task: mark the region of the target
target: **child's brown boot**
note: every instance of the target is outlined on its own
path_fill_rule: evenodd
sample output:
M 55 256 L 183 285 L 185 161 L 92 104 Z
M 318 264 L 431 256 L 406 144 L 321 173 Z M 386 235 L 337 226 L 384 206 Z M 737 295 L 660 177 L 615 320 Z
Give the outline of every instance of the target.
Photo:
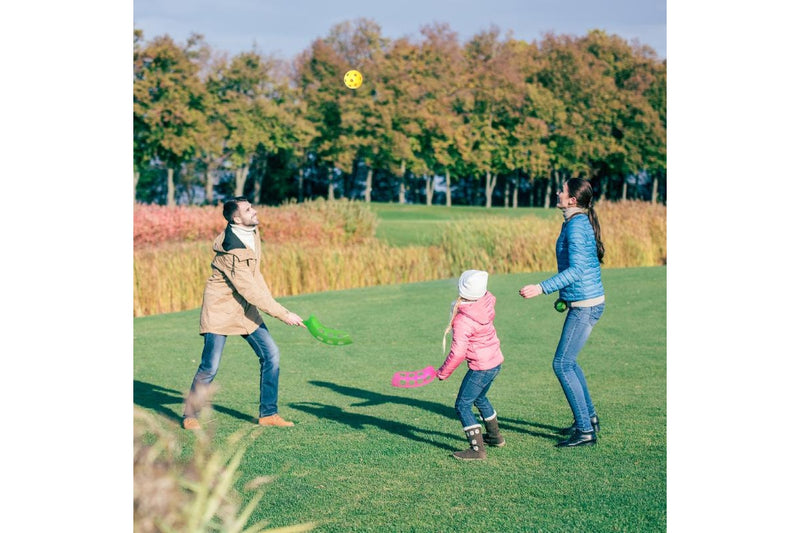
M 487 457 L 481 432 L 481 428 L 479 424 L 464 429 L 468 441 L 470 445 L 469 449 L 462 451 L 453 453 L 453 456 L 461 460 L 482 460 Z
M 485 424 L 487 433 L 484 437 L 484 443 L 489 446 L 500 447 L 505 446 L 506 442 L 500 433 L 497 416 L 496 414 L 490 419 L 484 419 L 484 424 Z

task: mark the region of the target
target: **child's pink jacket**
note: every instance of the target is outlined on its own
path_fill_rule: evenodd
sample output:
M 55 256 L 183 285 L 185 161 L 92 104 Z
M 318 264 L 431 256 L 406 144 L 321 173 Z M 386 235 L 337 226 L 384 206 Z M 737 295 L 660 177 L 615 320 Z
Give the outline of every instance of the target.
M 447 379 L 466 357 L 468 363 L 468 367 L 473 370 L 487 370 L 495 367 L 503 362 L 504 358 L 500 349 L 500 343 L 493 322 L 495 315 L 494 305 L 497 300 L 488 290 L 485 295 L 474 302 L 462 302 L 453 321 L 452 339 L 450 352 L 443 364 L 437 371 L 437 377 L 442 380 Z

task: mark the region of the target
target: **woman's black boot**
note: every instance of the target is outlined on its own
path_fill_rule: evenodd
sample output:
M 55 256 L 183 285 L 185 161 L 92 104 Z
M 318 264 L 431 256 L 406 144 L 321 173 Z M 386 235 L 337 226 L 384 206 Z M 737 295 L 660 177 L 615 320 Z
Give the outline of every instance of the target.
M 590 416 L 590 420 L 595 436 L 598 436 L 600 430 L 599 419 L 597 415 Z M 572 426 L 558 430 L 558 433 L 562 435 L 571 435 L 577 428 L 577 422 L 574 422 Z
M 595 445 L 597 440 L 595 432 L 593 431 L 584 432 L 577 429 L 572 434 L 569 439 L 558 443 L 555 447 L 575 447 L 585 445 Z

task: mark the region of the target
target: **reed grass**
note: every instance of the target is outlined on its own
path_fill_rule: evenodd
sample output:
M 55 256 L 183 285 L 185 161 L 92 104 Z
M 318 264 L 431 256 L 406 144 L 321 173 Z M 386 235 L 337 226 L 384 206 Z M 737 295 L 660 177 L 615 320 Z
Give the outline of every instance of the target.
M 451 273 L 441 249 L 433 247 L 415 247 L 395 248 L 374 239 L 368 242 L 346 246 L 313 246 L 306 244 L 275 245 L 266 243 L 262 246 L 262 271 L 274 296 L 281 296 L 446 278 Z M 195 308 L 201 306 L 205 280 L 209 277 L 212 252 L 209 243 L 176 243 L 134 252 L 134 316 L 144 316 Z
M 510 218 L 488 217 L 477 219 L 452 221 L 445 225 L 441 239 L 441 244 L 451 269 L 451 275 L 457 275 L 465 269 L 474 268 L 478 265 L 491 273 L 512 273 L 553 270 L 556 264 L 554 243 L 564 219 L 529 216 L 524 218 Z M 666 265 L 666 206 L 634 201 L 614 202 L 604 202 L 596 207 L 601 229 L 601 237 L 605 246 L 604 268 L 616 268 Z
M 554 243 L 562 223 L 561 217 L 525 216 L 521 217 L 479 216 L 458 219 L 443 224 L 437 246 L 393 246 L 375 238 L 376 218 L 362 203 L 345 201 L 329 202 L 319 201 L 307 208 L 308 220 L 296 224 L 327 226 L 320 232 L 295 232 L 296 238 L 290 239 L 282 232 L 277 239 L 269 232 L 263 232 L 262 271 L 275 297 L 370 286 L 442 279 L 457 276 L 465 269 L 480 268 L 494 274 L 555 270 L 556 266 Z M 198 308 L 201 304 L 203 291 L 213 253 L 209 239 L 195 242 L 166 242 L 156 245 L 141 245 L 134 248 L 134 317 Z M 666 265 L 666 206 L 635 201 L 598 204 L 597 208 L 605 249 L 604 268 Z M 296 214 L 304 203 L 280 207 Z

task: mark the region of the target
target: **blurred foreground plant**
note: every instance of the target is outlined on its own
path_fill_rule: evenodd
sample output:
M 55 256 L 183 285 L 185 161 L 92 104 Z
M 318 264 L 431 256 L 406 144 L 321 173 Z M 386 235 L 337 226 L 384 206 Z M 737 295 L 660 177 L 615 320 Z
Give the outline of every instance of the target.
M 210 433 L 205 429 L 197 430 L 194 448 L 188 459 L 181 459 L 182 448 L 173 430 L 167 428 L 161 418 L 135 405 L 134 412 L 134 533 L 166 532 L 195 533 L 217 532 L 234 533 L 291 533 L 311 530 L 315 524 L 307 523 L 273 529 L 264 529 L 266 519 L 247 527 L 247 522 L 264 495 L 263 486 L 273 481 L 273 477 L 263 476 L 250 481 L 244 488 L 258 491 L 245 506 L 235 484 L 240 476 L 239 467 L 247 446 L 262 432 L 260 427 L 246 428 L 231 435 L 222 448 L 214 450 Z

